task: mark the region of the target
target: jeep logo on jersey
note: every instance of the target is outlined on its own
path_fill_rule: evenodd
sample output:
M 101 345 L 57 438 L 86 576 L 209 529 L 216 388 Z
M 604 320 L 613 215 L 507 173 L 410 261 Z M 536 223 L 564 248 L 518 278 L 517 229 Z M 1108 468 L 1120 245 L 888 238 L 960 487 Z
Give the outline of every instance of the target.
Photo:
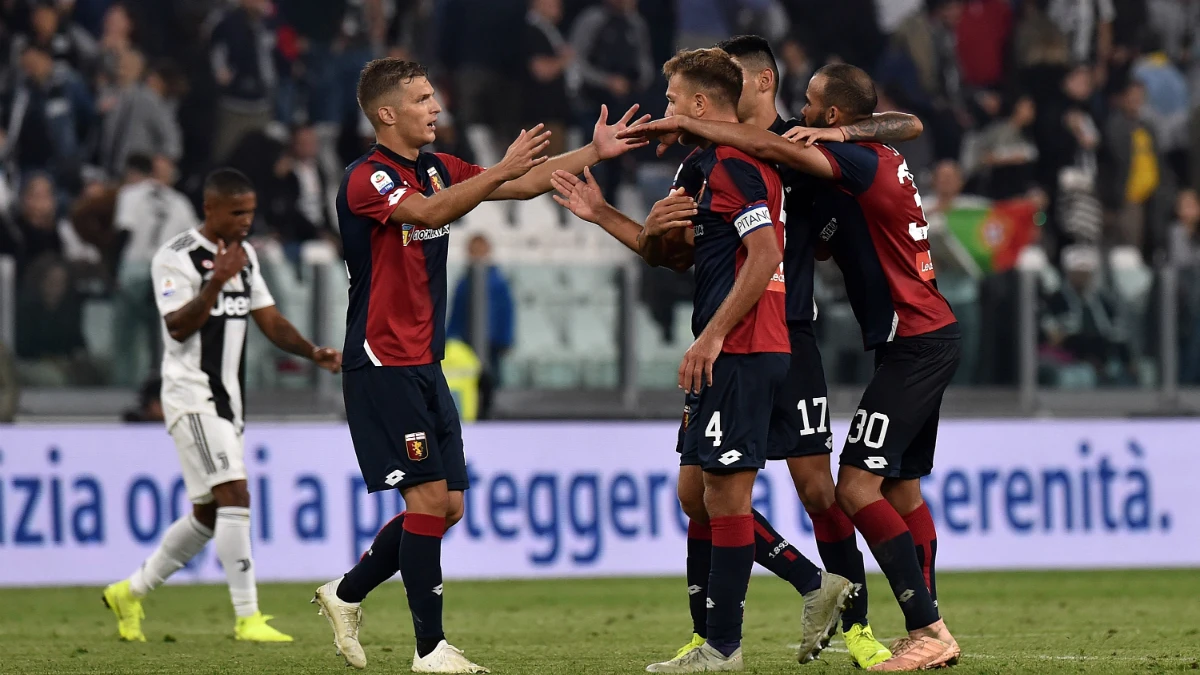
M 406 247 L 413 242 L 420 242 L 435 239 L 449 235 L 450 231 L 449 224 L 435 230 L 423 228 L 418 228 L 410 224 L 404 224 L 401 229 L 402 239 L 402 245 Z
M 838 228 L 838 224 L 836 218 L 831 218 L 822 230 L 819 235 L 822 241 L 828 242 L 836 232 Z
M 223 292 L 218 298 L 214 306 L 210 311 L 210 315 L 216 317 L 222 316 L 235 317 L 244 317 L 249 314 L 249 307 L 250 303 L 249 299 L 245 294 L 231 295 L 225 295 Z
M 391 177 L 384 171 L 380 170 L 373 173 L 371 177 L 371 182 L 373 186 L 381 195 L 386 194 L 396 186 Z

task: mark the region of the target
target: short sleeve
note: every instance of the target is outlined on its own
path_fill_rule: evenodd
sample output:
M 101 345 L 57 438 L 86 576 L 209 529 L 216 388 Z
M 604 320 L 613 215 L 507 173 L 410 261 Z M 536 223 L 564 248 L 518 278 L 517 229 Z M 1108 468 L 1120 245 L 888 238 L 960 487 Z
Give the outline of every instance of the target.
M 860 194 L 868 190 L 874 181 L 879 162 L 879 157 L 874 150 L 867 146 L 850 143 L 822 143 L 815 146 L 827 157 L 834 171 L 834 180 L 847 188 L 854 195 Z
M 418 193 L 416 189 L 405 185 L 395 170 L 383 164 L 365 163 L 356 168 L 347 183 L 346 194 L 347 204 L 351 212 L 357 215 L 370 218 L 382 224 L 386 224 L 394 212 L 403 201 Z
M 250 289 L 250 310 L 254 311 L 275 305 L 276 303 L 262 275 L 258 257 L 252 246 L 244 244 L 252 269 L 251 276 L 249 281 Z
M 712 191 L 711 209 L 732 222 L 741 238 L 758 229 L 773 225 L 768 203 L 768 195 L 766 183 L 759 168 L 747 160 L 739 158 L 723 158 L 718 161 L 709 175 L 709 187 Z
M 189 263 L 178 253 L 169 249 L 162 249 L 152 260 L 151 271 L 154 295 L 160 316 L 164 316 L 180 309 L 199 294 L 199 279 L 193 268 L 189 269 Z
M 447 168 L 451 185 L 454 185 L 470 179 L 484 172 L 485 168 L 465 161 L 452 155 L 443 153 L 434 153 Z

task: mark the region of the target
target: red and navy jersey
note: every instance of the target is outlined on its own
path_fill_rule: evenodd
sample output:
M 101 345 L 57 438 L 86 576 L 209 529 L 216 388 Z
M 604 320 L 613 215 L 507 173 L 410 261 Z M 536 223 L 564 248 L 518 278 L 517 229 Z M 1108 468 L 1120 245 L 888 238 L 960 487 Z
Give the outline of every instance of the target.
M 337 197 L 337 211 L 350 286 L 343 368 L 349 370 L 370 366 L 418 366 L 441 361 L 444 356 L 447 291 L 446 267 L 449 225 L 432 230 L 389 220 L 400 204 L 417 193 L 427 196 L 479 174 L 485 169 L 446 154 L 421 152 L 415 161 L 408 160 L 378 144 L 348 167 Z
M 871 350 L 895 338 L 926 334 L 957 322 L 949 304 L 937 289 L 928 236 L 928 227 L 914 179 L 903 156 L 890 146 L 876 143 L 851 144 L 831 143 L 816 146 L 827 156 L 834 171 L 833 189 L 820 190 L 814 202 L 815 223 L 822 224 L 819 237 L 830 244 L 833 257 L 843 272 L 848 298 L 862 330 L 865 348 Z
M 715 145 L 694 151 L 681 165 L 674 184 L 698 202 L 698 213 L 693 218 L 695 287 L 692 326 L 694 336 L 698 337 L 729 293 L 749 253 L 741 240 L 751 232 L 766 227 L 773 228 L 779 247 L 783 248 L 783 192 L 778 173 L 771 167 L 734 148 Z M 731 354 L 774 352 L 791 353 L 785 314 L 785 281 L 782 265 L 759 300 L 725 338 L 722 351 Z
M 817 230 L 813 227 L 812 206 L 816 191 L 822 187 L 821 182 L 812 176 L 782 164 L 777 166 L 785 195 L 783 219 L 785 225 L 784 270 L 787 281 L 786 304 L 786 314 L 789 324 L 809 323 L 815 318 L 814 287 L 815 258 L 814 253 Z M 795 127 L 804 125 L 797 119 L 785 120 L 778 116 L 768 131 L 780 135 Z

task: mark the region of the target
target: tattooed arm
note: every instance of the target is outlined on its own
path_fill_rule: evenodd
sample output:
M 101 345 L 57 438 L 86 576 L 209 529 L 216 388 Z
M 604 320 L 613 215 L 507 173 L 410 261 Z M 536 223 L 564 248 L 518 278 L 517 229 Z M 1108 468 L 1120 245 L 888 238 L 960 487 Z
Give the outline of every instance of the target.
M 817 142 L 858 142 L 862 141 L 895 144 L 915 139 L 923 133 L 923 125 L 917 116 L 896 112 L 877 113 L 855 124 L 832 128 L 796 127 L 785 132 L 783 136 L 794 143 L 802 142 L 808 147 Z

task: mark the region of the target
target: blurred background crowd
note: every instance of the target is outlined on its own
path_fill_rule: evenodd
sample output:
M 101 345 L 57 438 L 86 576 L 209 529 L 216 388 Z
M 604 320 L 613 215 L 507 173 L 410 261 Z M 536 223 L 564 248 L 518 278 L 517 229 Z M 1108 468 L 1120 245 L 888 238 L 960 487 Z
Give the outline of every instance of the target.
M 964 385 L 1014 386 L 1021 368 L 1021 325 L 1035 342 L 1036 378 L 1043 387 L 1086 389 L 1105 385 L 1153 388 L 1171 382 L 1200 385 L 1200 85 L 1200 0 L 237 0 L 0 0 L 0 260 L 2 298 L 0 380 L 29 388 L 113 386 L 152 392 L 160 337 L 149 279 L 149 261 L 159 244 L 202 219 L 198 189 L 208 170 L 228 164 L 247 172 L 260 190 L 254 241 L 276 298 L 297 324 L 330 344 L 340 344 L 346 297 L 333 199 L 343 168 L 373 141 L 354 96 L 358 71 L 369 59 L 390 54 L 426 63 L 443 105 L 437 148 L 489 166 L 521 128 L 543 121 L 555 132 L 555 152 L 587 142 L 601 103 L 617 115 L 636 102 L 658 116 L 664 107 L 659 66 L 678 49 L 705 46 L 739 33 L 761 33 L 774 44 L 781 69 L 780 113 L 799 117 L 810 73 L 825 63 L 846 61 L 869 70 L 878 82 L 880 109 L 910 112 L 924 120 L 925 135 L 900 147 L 922 190 L 943 290 L 960 316 L 968 342 L 958 380 Z M 628 256 L 602 235 L 543 200 L 486 206 L 463 220 L 453 240 L 450 333 L 475 346 L 460 364 L 492 386 L 550 390 L 614 388 L 621 379 L 622 351 L 634 344 L 641 386 L 671 388 L 678 357 L 689 343 L 690 276 L 646 269 L 628 284 Z M 818 274 L 819 325 L 831 383 L 863 383 L 870 370 L 834 267 L 822 264 Z M 649 149 L 598 169 L 597 176 L 609 197 L 636 214 L 666 192 L 680 155 L 657 159 Z M 312 382 L 304 365 L 270 351 L 258 339 L 247 364 L 251 389 L 302 389 Z M 1033 294 L 1020 294 L 1021 274 L 1036 278 Z M 482 318 L 488 326 L 484 343 L 470 340 Z M 1030 301 L 1035 322 L 1017 320 Z

